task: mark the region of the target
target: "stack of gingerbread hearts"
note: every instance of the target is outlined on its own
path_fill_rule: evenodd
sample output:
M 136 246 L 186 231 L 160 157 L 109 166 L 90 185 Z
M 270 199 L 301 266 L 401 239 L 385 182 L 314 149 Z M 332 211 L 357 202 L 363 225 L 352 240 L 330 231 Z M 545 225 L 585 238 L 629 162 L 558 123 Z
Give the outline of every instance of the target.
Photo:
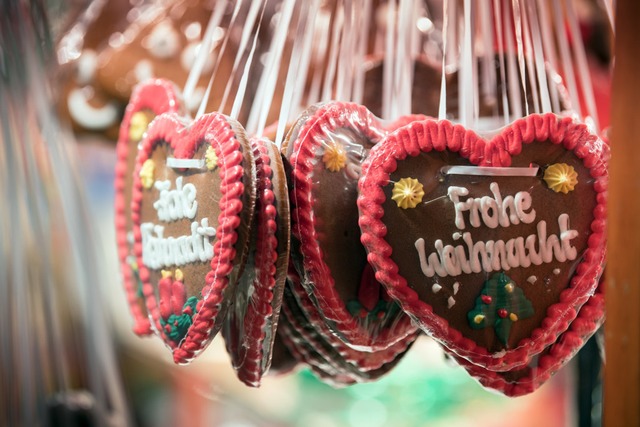
M 533 391 L 570 358 L 603 321 L 602 289 L 597 286 L 603 270 L 605 252 L 606 200 L 608 147 L 583 124 L 554 114 L 532 114 L 492 134 L 482 135 L 448 121 L 425 120 L 413 122 L 393 132 L 371 150 L 360 177 L 358 202 L 363 242 L 378 281 L 418 326 L 433 337 L 481 383 L 511 396 Z
M 239 123 L 219 113 L 208 113 L 194 120 L 185 115 L 182 99 L 172 83 L 162 80 L 152 80 L 136 87 L 125 115 L 120 134 L 116 172 L 116 223 L 119 252 L 125 287 L 135 323 L 134 331 L 142 336 L 153 332 L 160 336 L 171 351 L 175 363 L 187 363 L 203 350 L 217 333 L 222 330 L 239 377 L 247 384 L 257 386 L 270 365 L 289 254 L 289 217 L 286 184 L 282 158 L 272 142 L 256 139 L 250 140 Z
M 602 323 L 604 317 L 601 278 L 604 263 L 608 147 L 583 124 L 554 114 L 532 114 L 496 132 L 480 135 L 460 125 L 412 115 L 387 124 L 361 105 L 331 101 L 310 108 L 292 125 L 281 152 L 267 139 L 249 138 L 239 123 L 221 113 L 207 113 L 194 120 L 186 115 L 179 93 L 170 82 L 154 79 L 135 88 L 121 127 L 116 174 L 116 227 L 125 287 L 138 334 L 157 333 L 170 350 L 176 363 L 189 363 L 221 331 L 239 379 L 256 387 L 270 368 L 276 335 L 282 359 L 273 362 L 282 367 L 306 363 L 318 377 L 337 387 L 374 380 L 393 369 L 422 331 L 440 342 L 447 353 L 483 384 L 512 396 L 532 392 L 563 366 Z

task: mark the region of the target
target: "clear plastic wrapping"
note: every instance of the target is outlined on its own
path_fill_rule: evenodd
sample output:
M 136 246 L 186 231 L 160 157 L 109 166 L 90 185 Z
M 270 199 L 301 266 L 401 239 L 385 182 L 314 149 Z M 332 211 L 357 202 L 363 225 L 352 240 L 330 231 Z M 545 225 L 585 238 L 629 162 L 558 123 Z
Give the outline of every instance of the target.
M 288 135 L 283 151 L 290 167 L 290 194 L 292 214 L 292 262 L 301 278 L 303 288 L 329 329 L 350 347 L 363 351 L 383 350 L 415 333 L 415 327 L 394 302 L 388 298 L 383 288 L 375 279 L 367 261 L 358 226 L 357 185 L 362 163 L 373 146 L 384 138 L 389 128 L 376 118 L 365 108 L 356 104 L 333 102 L 313 107 L 303 113 Z
M 444 345 L 447 351 L 489 371 L 509 371 L 526 366 L 568 329 L 582 307 L 595 292 L 604 265 L 608 147 L 584 125 L 569 118 L 549 113 L 529 115 L 494 133 L 481 135 L 448 121 L 425 120 L 414 122 L 394 132 L 373 148 L 364 166 L 359 185 L 360 226 L 363 233 L 362 239 L 378 279 L 391 295 L 421 328 Z M 589 311 L 597 322 L 601 314 Z

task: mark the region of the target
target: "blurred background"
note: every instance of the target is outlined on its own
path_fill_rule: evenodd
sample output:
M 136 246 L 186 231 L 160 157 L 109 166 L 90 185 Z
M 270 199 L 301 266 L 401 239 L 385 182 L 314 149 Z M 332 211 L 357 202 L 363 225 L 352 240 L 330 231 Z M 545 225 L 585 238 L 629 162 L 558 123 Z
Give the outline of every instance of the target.
M 512 399 L 484 389 L 461 368 L 447 360 L 437 343 L 422 335 L 398 366 L 378 381 L 334 390 L 301 365 L 282 375 L 268 375 L 258 390 L 247 387 L 237 380 L 220 336 L 190 366 L 175 366 L 160 339 L 135 337 L 119 273 L 113 215 L 115 148 L 118 127 L 133 83 L 131 75 L 147 74 L 154 58 L 178 49 L 183 70 L 163 71 L 160 65 L 153 65 L 154 76 L 165 72 L 180 86 L 184 86 L 198 51 L 186 52 L 194 39 L 184 25 L 175 40 L 163 33 L 156 47 L 143 45 L 132 27 L 150 22 L 180 20 L 181 16 L 166 3 L 140 0 L 89 1 L 71 0 L 5 0 L 0 8 L 0 126 L 2 145 L 0 156 L 0 240 L 4 250 L 0 266 L 0 411 L 7 426 L 53 425 L 218 426 L 448 426 L 598 426 L 601 417 L 600 350 L 595 338 L 589 341 L 577 357 L 535 393 Z M 585 50 L 600 130 L 607 128 L 611 57 L 610 3 L 604 1 L 574 0 L 573 4 Z M 260 133 L 278 117 L 282 103 L 292 102 L 285 93 L 285 78 L 281 78 L 270 100 L 260 103 L 269 116 L 251 125 L 258 88 L 249 85 L 237 117 Z M 240 86 L 241 72 L 218 58 L 219 67 L 207 108 L 231 112 L 233 96 L 224 104 L 223 88 Z M 434 21 L 420 21 L 420 25 L 442 28 L 441 3 L 431 1 L 424 3 Z M 192 112 L 200 105 L 213 65 L 207 63 L 196 88 Z M 219 28 L 232 34 L 230 43 L 238 43 L 242 26 Z M 266 14 L 278 22 L 278 2 L 267 2 Z M 371 52 L 385 51 L 372 29 Z M 375 2 L 380 20 L 384 22 L 385 2 Z M 309 105 L 314 99 L 309 88 L 299 103 Z M 436 116 L 432 106 L 409 107 Z M 209 15 L 204 15 L 197 26 L 202 32 Z M 377 115 L 394 114 L 382 104 Z M 308 78 L 311 83 L 315 68 L 313 55 Z M 142 47 L 152 54 L 141 63 Z M 251 73 L 260 74 L 266 58 Z M 578 103 L 588 103 L 581 88 Z M 264 45 L 275 35 L 266 31 Z M 294 118 L 297 112 L 292 106 L 286 113 Z M 285 52 L 283 63 L 290 60 L 292 52 Z M 438 44 L 438 36 L 433 34 L 427 39 Z M 425 53 L 433 47 L 425 42 Z

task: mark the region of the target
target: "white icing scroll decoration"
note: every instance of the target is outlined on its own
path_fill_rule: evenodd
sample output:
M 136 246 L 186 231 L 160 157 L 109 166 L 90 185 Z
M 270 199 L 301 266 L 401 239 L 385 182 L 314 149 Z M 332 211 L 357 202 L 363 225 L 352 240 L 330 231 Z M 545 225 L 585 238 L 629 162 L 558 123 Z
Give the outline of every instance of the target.
M 539 167 L 535 166 L 531 167 L 490 167 L 468 166 L 446 166 L 441 168 L 441 173 L 445 175 L 461 175 L 484 176 L 515 176 L 534 177 L 538 174 Z
M 187 159 L 171 158 L 167 158 L 166 162 L 167 166 L 172 168 L 189 169 L 205 169 L 205 159 Z

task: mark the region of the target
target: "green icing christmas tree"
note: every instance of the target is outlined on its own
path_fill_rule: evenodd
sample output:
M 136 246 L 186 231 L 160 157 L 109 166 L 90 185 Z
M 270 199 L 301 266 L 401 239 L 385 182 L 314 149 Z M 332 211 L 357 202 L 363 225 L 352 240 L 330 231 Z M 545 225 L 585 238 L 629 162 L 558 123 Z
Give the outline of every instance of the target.
M 507 347 L 512 324 L 518 321 L 533 316 L 534 310 L 531 301 L 527 299 L 523 292 L 505 273 L 501 272 L 493 275 L 490 279 L 485 282 L 481 294 L 476 300 L 476 305 L 468 314 L 468 319 L 472 328 L 481 329 L 488 327 L 493 327 L 497 336 L 503 344 Z

